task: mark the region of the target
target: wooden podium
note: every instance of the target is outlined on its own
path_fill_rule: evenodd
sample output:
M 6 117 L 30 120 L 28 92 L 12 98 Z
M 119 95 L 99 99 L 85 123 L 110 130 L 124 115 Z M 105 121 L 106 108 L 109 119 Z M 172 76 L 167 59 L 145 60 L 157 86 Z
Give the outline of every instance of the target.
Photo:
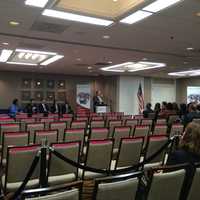
M 95 109 L 96 113 L 105 113 L 110 112 L 110 106 L 107 106 L 104 105 L 100 106 L 96 106 Z

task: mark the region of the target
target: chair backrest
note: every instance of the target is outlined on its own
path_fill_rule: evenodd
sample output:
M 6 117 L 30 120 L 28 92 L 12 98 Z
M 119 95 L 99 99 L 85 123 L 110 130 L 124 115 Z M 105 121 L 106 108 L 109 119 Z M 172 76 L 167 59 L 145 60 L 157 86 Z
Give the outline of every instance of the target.
M 13 118 L 7 117 L 4 118 L 3 116 L 1 119 L 0 117 L 0 124 L 4 124 L 7 123 L 5 124 L 10 123 L 15 123 L 15 120 Z
M 108 124 L 109 130 L 109 136 L 112 137 L 114 130 L 115 126 L 116 127 L 122 126 L 122 120 L 110 120 Z
M 149 191 L 148 195 L 147 200 L 167 200 L 171 199 L 175 200 L 179 200 L 181 190 L 185 176 L 185 169 L 181 169 L 177 170 L 173 170 L 175 171 L 157 173 L 154 171 L 151 177 L 151 179 L 149 187 Z
M 55 156 L 52 152 L 50 152 L 49 167 L 48 177 L 55 176 L 63 175 L 72 174 L 72 179 L 77 179 L 78 175 L 78 168 L 74 167 Z M 55 143 L 51 144 L 51 148 L 52 147 L 58 152 L 69 159 L 70 159 L 78 163 L 79 163 L 80 159 L 80 145 L 81 145 L 79 141 L 75 142 L 71 142 Z M 72 181 L 71 179 L 70 181 Z
M 7 149 L 10 146 L 23 146 L 28 145 L 29 141 L 29 132 L 6 132 L 8 133 L 3 133 L 2 146 L 2 151 L 1 162 L 5 157 L 6 159 Z
M 77 141 L 81 141 L 81 152 L 82 150 L 85 139 L 85 129 L 81 128 L 83 129 L 79 128 L 81 129 L 66 129 L 64 135 L 64 141 L 67 142 Z
M 61 121 L 59 122 L 51 122 L 50 125 L 50 129 L 54 130 L 58 130 L 58 141 L 63 141 L 64 133 L 64 132 L 67 127 L 67 123 L 63 121 L 64 122 Z
M 105 127 L 105 121 L 103 120 L 92 120 L 90 124 L 90 127 L 93 128 L 101 128 Z
M 121 118 L 123 125 L 125 125 L 127 119 L 133 119 L 133 116 L 131 115 L 123 115 Z
M 30 136 L 29 141 L 31 143 L 33 143 L 35 131 L 45 130 L 45 124 L 41 122 L 37 123 L 28 123 L 26 126 L 26 131 L 29 131 L 30 132 Z
M 104 140 L 91 140 L 89 141 L 86 156 L 86 163 L 85 161 L 86 166 L 88 166 L 99 169 L 105 169 L 109 170 L 110 168 L 112 156 L 113 146 L 113 140 L 111 139 L 108 139 Z
M 93 197 L 92 199 L 95 200 L 108 200 L 106 199 L 113 200 L 118 200 L 116 199 L 123 200 L 121 199 L 128 200 L 132 200 L 136 199 L 137 189 L 138 191 L 139 182 L 141 177 L 141 173 L 139 172 L 138 172 L 134 174 L 123 175 L 114 177 L 100 178 L 95 180 L 95 187 Z
M 167 134 L 167 125 L 157 124 L 156 124 L 154 128 L 153 134 L 156 135 L 160 135 Z
M 163 118 L 162 119 L 158 119 L 156 120 L 156 124 L 166 125 L 167 124 L 167 120 Z
M 2 142 L 2 137 L 3 133 L 8 132 L 19 132 L 20 130 L 20 124 L 18 123 L 11 123 L 7 124 L 1 124 L 0 127 L 0 142 Z
M 145 158 L 149 158 L 151 156 L 155 153 L 168 142 L 168 137 L 164 135 L 160 135 L 156 136 L 149 136 L 148 139 L 146 151 L 145 156 Z M 163 161 L 163 160 L 166 152 L 167 146 L 165 150 L 164 150 L 149 163 L 161 162 Z
M 104 120 L 103 117 L 104 116 L 92 116 L 91 119 L 91 121 L 97 121 Z
M 188 196 L 187 200 L 195 200 L 199 199 L 200 195 L 199 185 L 200 177 L 200 166 L 198 166 L 195 171 L 195 172 L 191 186 Z
M 46 123 L 45 124 L 45 129 L 48 130 L 49 128 L 49 126 L 50 122 L 54 122 L 54 118 L 44 117 L 45 118 L 40 118 L 40 122 Z
M 81 128 L 86 129 L 87 123 L 86 121 L 72 121 L 71 125 L 71 129 L 76 129 Z
M 62 117 L 65 118 L 73 118 L 73 114 L 68 114 L 70 113 L 66 114 L 62 114 Z
M 183 134 L 184 126 L 185 125 L 179 124 L 173 124 L 170 131 L 170 137 L 172 137 L 178 135 L 179 135 L 179 136 Z
M 59 122 L 60 121 L 64 122 L 62 121 L 66 122 L 67 126 L 66 124 L 67 128 L 70 128 L 71 127 L 72 117 L 62 117 L 64 118 L 59 118 Z
M 141 121 L 141 125 L 149 125 L 151 128 L 153 121 L 152 119 L 142 119 Z
M 61 185 L 47 188 L 43 188 L 37 189 L 27 190 L 23 191 L 22 195 L 21 195 L 20 199 L 25 200 L 79 200 L 81 199 L 82 185 L 83 185 L 82 181 L 79 181 L 75 182 L 68 184 Z
M 103 139 L 107 139 L 108 138 L 108 134 L 109 132 L 107 128 L 92 128 L 90 134 L 90 139 L 94 140 Z
M 151 128 L 147 125 L 136 125 L 135 128 L 133 135 L 135 137 L 147 137 L 149 133 L 150 129 Z
M 47 144 L 49 144 L 54 143 L 58 141 L 58 131 L 56 130 L 43 130 L 41 131 L 35 131 L 34 138 L 34 143 L 37 144 L 42 144 L 44 143 L 42 142 L 46 140 Z
M 40 148 L 40 146 L 38 145 L 32 145 L 30 146 L 12 147 L 8 147 L 7 160 L 6 166 L 5 179 L 4 189 L 6 192 L 7 186 L 7 184 L 10 183 L 22 182 L 26 176 L 28 171 L 30 168 L 35 156 Z M 33 174 L 29 180 L 36 179 L 39 177 L 39 164 L 38 164 Z
M 30 117 L 32 118 L 21 118 L 20 121 L 21 127 L 21 131 L 25 131 L 26 129 L 26 124 L 31 123 L 32 123 L 36 122 L 36 118 Z
M 109 122 L 114 120 L 118 120 L 117 116 L 110 115 L 106 115 L 105 118 L 105 124 L 106 122 L 105 126 L 108 127 L 109 126 Z
M 170 125 L 174 123 L 178 120 L 179 120 L 179 115 L 169 115 L 168 120 L 168 125 Z
M 144 137 L 139 137 L 137 138 L 122 138 L 120 142 L 120 145 L 115 167 L 116 168 L 128 166 L 132 166 L 138 164 L 140 161 L 141 154 L 144 141 Z
M 125 138 L 130 136 L 131 127 L 127 126 L 123 126 L 125 127 L 115 127 L 114 130 L 112 137 L 114 138 L 114 148 L 119 148 L 119 146 L 121 138 Z

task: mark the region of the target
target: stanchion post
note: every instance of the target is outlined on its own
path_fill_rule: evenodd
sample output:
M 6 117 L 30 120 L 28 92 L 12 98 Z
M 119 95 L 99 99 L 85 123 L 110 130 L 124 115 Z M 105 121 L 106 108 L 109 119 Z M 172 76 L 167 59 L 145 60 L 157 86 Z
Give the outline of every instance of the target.
M 42 141 L 41 153 L 40 168 L 40 187 L 47 187 L 47 176 L 46 167 L 47 167 L 46 163 L 47 149 L 47 145 L 46 147 L 47 140 L 45 139 L 43 140 Z

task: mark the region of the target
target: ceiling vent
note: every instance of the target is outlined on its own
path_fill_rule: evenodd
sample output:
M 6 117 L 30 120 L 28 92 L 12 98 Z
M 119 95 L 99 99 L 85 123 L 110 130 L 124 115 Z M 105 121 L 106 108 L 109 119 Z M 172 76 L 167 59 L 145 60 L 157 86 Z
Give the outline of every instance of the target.
M 94 64 L 97 66 L 106 66 L 112 64 L 109 62 L 98 62 Z
M 40 21 L 36 21 L 32 26 L 30 30 L 35 31 L 46 32 L 60 34 L 64 32 L 68 27 L 69 29 L 69 26 L 65 25 L 63 25 L 51 23 L 44 22 Z

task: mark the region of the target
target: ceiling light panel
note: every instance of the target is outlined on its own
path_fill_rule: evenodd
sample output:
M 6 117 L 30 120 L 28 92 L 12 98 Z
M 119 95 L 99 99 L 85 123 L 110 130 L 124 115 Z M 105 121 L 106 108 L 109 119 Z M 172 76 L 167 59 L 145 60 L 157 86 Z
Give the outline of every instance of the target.
M 6 62 L 12 54 L 13 51 L 11 50 L 7 50 L 5 49 L 1 51 L 0 58 L 0 62 Z
M 163 63 L 144 62 L 128 62 L 124 63 L 116 65 L 105 67 L 100 69 L 104 71 L 119 72 L 134 72 L 139 71 L 152 69 L 157 68 L 165 67 L 167 65 Z
M 48 1 L 49 0 L 26 0 L 25 3 L 25 5 L 34 6 L 34 7 L 38 7 L 42 8 L 45 7 Z
M 200 76 L 200 70 L 188 70 L 190 71 L 186 71 L 174 72 L 168 73 L 168 75 L 173 76 L 183 77 L 188 76 Z
M 154 2 L 147 6 L 142 9 L 143 10 L 150 12 L 151 12 L 155 13 L 160 11 L 177 3 L 183 0 L 158 0 Z
M 134 13 L 128 16 L 121 20 L 120 21 L 121 23 L 132 24 L 142 20 L 152 15 L 153 13 L 148 12 L 140 10 L 138 11 L 137 11 Z
M 104 26 L 108 26 L 112 24 L 113 22 L 114 21 L 92 17 L 81 15 L 71 13 L 67 12 L 57 11 L 58 10 L 45 9 L 42 14 L 43 15 L 45 16 L 57 18 L 67 20 L 79 22 L 91 24 L 96 25 Z

